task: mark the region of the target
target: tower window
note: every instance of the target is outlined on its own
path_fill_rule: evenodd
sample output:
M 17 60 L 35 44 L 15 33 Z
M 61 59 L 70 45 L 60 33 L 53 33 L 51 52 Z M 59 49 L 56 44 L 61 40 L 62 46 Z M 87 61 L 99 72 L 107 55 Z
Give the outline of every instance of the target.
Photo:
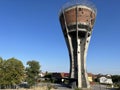
M 88 33 L 88 38 L 90 35 L 90 33 Z
M 81 7 L 80 9 L 79 7 L 79 11 L 82 11 Z
M 83 14 L 84 14 L 83 10 L 82 13 Z

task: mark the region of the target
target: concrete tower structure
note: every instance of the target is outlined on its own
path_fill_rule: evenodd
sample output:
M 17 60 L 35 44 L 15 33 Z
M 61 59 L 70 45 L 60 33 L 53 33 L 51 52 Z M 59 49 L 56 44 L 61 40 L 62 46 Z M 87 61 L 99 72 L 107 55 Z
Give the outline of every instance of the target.
M 89 88 L 90 86 L 88 79 L 86 68 L 86 60 L 87 52 L 91 36 L 93 27 L 95 21 L 96 15 L 96 9 L 94 5 L 86 0 L 74 0 L 70 2 L 69 2 L 63 6 L 63 7 L 60 12 L 59 17 L 59 18 L 61 25 L 65 40 L 68 48 L 70 60 L 70 78 L 74 79 L 76 80 L 76 84 L 78 88 Z

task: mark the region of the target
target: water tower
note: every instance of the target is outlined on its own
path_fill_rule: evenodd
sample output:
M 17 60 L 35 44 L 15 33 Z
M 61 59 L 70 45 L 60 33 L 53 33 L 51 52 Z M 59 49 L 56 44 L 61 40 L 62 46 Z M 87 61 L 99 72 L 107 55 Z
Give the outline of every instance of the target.
M 70 60 L 70 78 L 76 80 L 76 84 L 78 88 L 89 88 L 90 86 L 88 79 L 88 77 L 86 69 L 86 60 L 87 52 L 90 41 L 91 36 L 94 24 L 96 16 L 96 9 L 94 5 L 86 0 L 71 0 L 71 1 L 64 5 L 61 10 L 59 16 L 59 18 L 61 25 L 65 40 L 68 48 Z

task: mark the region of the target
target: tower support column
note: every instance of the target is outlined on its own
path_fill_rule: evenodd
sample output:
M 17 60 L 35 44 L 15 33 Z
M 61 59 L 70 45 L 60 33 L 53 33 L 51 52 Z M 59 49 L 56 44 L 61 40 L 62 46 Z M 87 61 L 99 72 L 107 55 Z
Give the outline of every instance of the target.
M 77 77 L 78 75 L 78 81 L 77 79 L 78 84 L 78 88 L 82 88 L 82 76 L 81 78 L 82 74 L 82 71 L 81 73 L 82 67 L 81 69 L 82 65 L 81 67 L 82 63 L 80 60 L 82 60 L 79 58 L 81 58 L 80 45 L 80 39 L 78 39 L 77 42 L 77 62 L 78 66 L 77 64 L 78 70 L 77 75 L 78 73 Z

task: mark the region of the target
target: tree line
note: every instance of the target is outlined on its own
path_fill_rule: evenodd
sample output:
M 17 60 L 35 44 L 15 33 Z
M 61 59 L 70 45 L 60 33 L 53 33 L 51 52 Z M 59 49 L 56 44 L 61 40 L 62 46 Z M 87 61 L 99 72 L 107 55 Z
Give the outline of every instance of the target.
M 25 67 L 21 61 L 22 60 L 15 59 L 17 58 L 12 58 L 5 60 L 4 59 L 0 57 L 0 88 L 11 88 L 13 86 L 21 84 L 23 82 L 29 82 L 27 83 L 31 86 L 34 85 L 36 80 L 38 77 L 38 75 L 40 71 L 40 65 L 38 61 L 34 60 L 32 60 L 27 62 L 27 67 Z

